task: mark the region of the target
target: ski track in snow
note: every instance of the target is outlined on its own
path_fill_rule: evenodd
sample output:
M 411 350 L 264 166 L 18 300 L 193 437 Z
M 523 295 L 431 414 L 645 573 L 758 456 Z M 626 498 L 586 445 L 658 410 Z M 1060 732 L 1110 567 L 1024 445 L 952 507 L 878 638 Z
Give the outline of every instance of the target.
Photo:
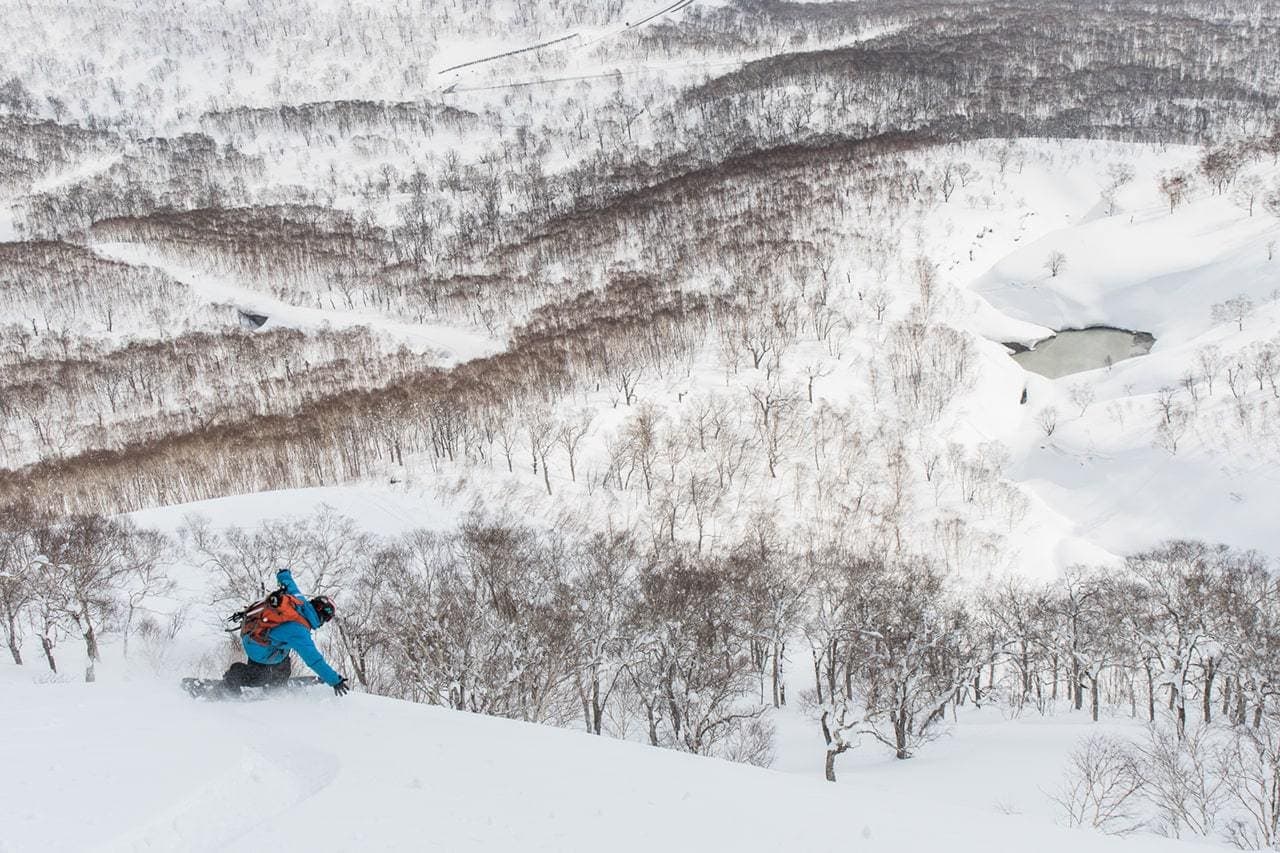
M 177 804 L 163 810 L 140 826 L 93 849 L 97 853 L 134 853 L 141 851 L 181 849 L 193 853 L 211 853 L 234 846 L 245 839 L 248 816 L 260 814 L 263 820 L 287 820 L 286 811 L 327 787 L 338 774 L 339 762 L 335 756 L 277 738 L 268 742 L 264 736 L 255 736 L 258 745 L 241 747 L 238 758 L 212 779 L 188 791 Z
M 268 316 L 267 327 L 279 325 L 305 330 L 329 327 L 366 327 L 403 342 L 419 352 L 434 351 L 444 365 L 448 366 L 500 352 L 503 347 L 498 341 L 467 329 L 443 325 L 404 323 L 377 314 L 336 309 L 331 310 L 292 305 L 273 296 L 245 287 L 223 278 L 170 261 L 161 253 L 142 245 L 130 243 L 104 242 L 90 244 L 91 249 L 104 258 L 132 265 L 151 267 L 186 285 L 203 298 L 215 304 L 228 304 L 246 312 Z

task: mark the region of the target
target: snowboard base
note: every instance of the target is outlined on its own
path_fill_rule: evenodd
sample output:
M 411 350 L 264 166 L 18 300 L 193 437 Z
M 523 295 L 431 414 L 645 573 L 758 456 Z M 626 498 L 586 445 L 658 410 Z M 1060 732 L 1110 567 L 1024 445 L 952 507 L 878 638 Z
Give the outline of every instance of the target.
M 290 692 L 322 684 L 321 680 L 314 676 L 290 677 L 287 681 L 273 685 L 235 688 L 221 679 L 199 678 L 184 678 L 181 682 L 182 689 L 194 699 L 210 701 L 241 701 L 266 698 L 272 695 Z

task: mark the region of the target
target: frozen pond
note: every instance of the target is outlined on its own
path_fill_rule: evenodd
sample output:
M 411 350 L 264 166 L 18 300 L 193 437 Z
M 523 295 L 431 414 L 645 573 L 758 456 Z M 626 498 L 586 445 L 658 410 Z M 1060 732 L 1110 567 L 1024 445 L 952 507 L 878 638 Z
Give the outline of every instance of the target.
M 1149 353 L 1156 340 L 1151 334 L 1108 327 L 1093 327 L 1079 330 L 1065 330 L 1036 343 L 1032 349 L 1022 348 L 1015 344 L 1006 344 L 1017 351 L 1011 356 L 1028 370 L 1052 379 L 1080 372 L 1105 367 L 1120 361 Z

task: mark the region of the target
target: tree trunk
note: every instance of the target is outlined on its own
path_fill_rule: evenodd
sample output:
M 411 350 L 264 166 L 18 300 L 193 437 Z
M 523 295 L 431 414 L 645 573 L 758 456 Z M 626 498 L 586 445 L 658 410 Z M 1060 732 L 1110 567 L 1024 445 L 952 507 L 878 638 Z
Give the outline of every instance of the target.
M 1207 724 L 1211 722 L 1212 712 L 1212 692 L 1213 684 L 1216 673 L 1216 669 L 1211 658 L 1206 664 L 1203 694 L 1202 698 L 1203 716 L 1203 722 Z
M 844 749 L 829 747 L 826 751 L 824 772 L 826 780 L 830 782 L 837 782 L 834 768 L 836 756 Z
M 84 636 L 88 661 L 85 672 L 85 682 L 91 683 L 96 681 L 96 670 L 95 665 L 100 659 L 100 654 L 96 632 L 86 612 L 82 616 L 86 628 Z
M 900 760 L 905 760 L 910 757 L 908 749 L 907 737 L 908 733 L 908 719 L 904 709 L 894 716 L 894 722 L 895 744 L 896 744 L 895 757 Z
M 1091 676 L 1091 714 L 1093 722 L 1098 722 L 1099 718 L 1099 706 L 1100 708 L 1098 676 L 1096 674 Z
M 593 672 L 592 679 L 591 704 L 592 722 L 592 732 L 596 735 L 601 735 L 602 727 L 603 708 L 600 697 L 600 683 L 598 673 Z
M 580 699 L 584 716 L 584 725 L 587 733 L 592 733 L 592 718 L 589 699 L 586 691 L 579 686 Z
M 128 607 L 126 619 L 123 629 L 122 638 L 122 652 L 124 659 L 128 660 L 129 650 L 129 640 L 136 609 L 132 602 Z
M 1144 661 L 1144 667 L 1146 676 L 1148 691 L 1148 710 L 1149 722 L 1155 722 L 1154 680 L 1150 665 L 1150 661 Z
M 774 642 L 772 652 L 772 673 L 771 677 L 772 685 L 772 695 L 773 705 L 776 709 L 781 706 L 780 697 L 779 684 L 780 680 L 779 665 L 779 646 Z
M 828 684 L 828 699 L 834 703 L 836 695 L 836 682 L 837 674 L 836 670 L 837 666 L 836 662 L 837 642 L 832 640 L 828 652 L 827 670 Z
M 11 617 L 8 621 L 7 644 L 15 665 L 23 665 L 20 646 L 18 642 L 15 622 Z
M 816 652 L 811 652 L 813 660 L 817 698 L 818 705 L 824 704 L 822 678 L 820 660 Z
M 664 685 L 671 721 L 674 736 L 678 739 L 680 736 L 682 725 L 681 714 L 674 695 L 674 687 L 673 685 L 676 665 L 672 664 L 667 671 Z
M 821 716 L 820 721 L 826 749 L 824 774 L 827 781 L 836 782 L 834 767 L 836 756 L 847 749 L 847 745 L 843 744 L 837 746 L 833 744 L 834 739 L 827 721 L 830 712 L 824 711 Z
M 364 654 L 355 638 L 351 637 L 344 628 L 343 621 L 336 621 L 339 638 L 349 660 L 358 683 L 368 690 L 367 668 Z
M 1071 693 L 1071 698 L 1074 710 L 1081 710 L 1083 706 L 1083 693 L 1081 673 L 1078 658 L 1073 654 L 1072 658 L 1071 673 L 1071 684 L 1069 685 Z
M 53 648 L 53 643 L 48 637 L 42 635 L 41 640 L 43 650 L 49 667 L 52 672 L 57 673 L 56 663 L 52 652 Z
M 86 643 L 86 650 L 87 656 L 90 662 L 96 662 L 100 660 L 99 645 L 94 627 L 86 612 L 82 614 L 86 630 L 83 635 Z

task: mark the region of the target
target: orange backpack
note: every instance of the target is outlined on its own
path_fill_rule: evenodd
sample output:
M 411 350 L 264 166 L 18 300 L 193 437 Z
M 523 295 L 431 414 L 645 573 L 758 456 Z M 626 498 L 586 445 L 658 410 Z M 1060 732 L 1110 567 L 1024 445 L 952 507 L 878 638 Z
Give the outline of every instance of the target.
M 248 637 L 261 645 L 271 645 L 267 635 L 270 630 L 288 622 L 296 622 L 311 630 L 312 626 L 301 610 L 303 600 L 287 592 L 282 588 L 272 593 L 265 599 L 233 615 L 232 619 L 240 622 L 240 635 Z

